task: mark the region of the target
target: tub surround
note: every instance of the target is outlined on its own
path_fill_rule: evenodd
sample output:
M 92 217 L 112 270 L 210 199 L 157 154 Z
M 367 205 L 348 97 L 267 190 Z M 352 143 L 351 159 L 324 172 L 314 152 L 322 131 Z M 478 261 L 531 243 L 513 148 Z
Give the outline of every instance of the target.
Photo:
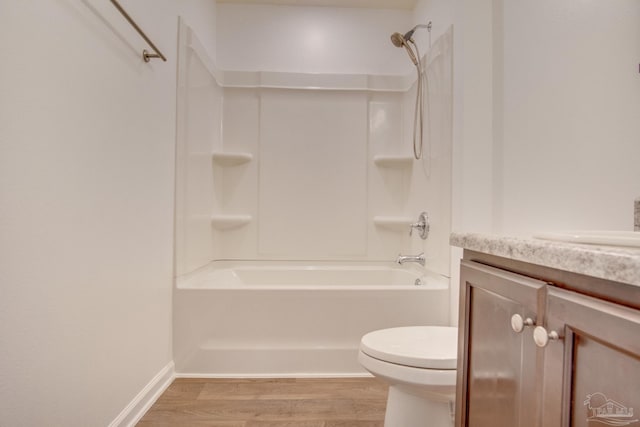
M 429 270 L 449 276 L 450 258 L 446 249 L 450 229 L 449 194 L 451 170 L 452 29 L 437 38 L 423 56 L 430 83 L 429 110 L 435 125 L 430 127 L 430 153 L 421 161 L 416 161 L 411 154 L 409 133 L 404 129 L 412 119 L 417 78 L 414 72 L 390 75 L 377 68 L 358 74 L 346 72 L 308 72 L 286 67 L 278 71 L 235 68 L 210 56 L 189 24 L 181 19 L 179 29 L 176 189 L 176 276 L 181 277 L 216 260 L 242 260 L 391 261 L 400 253 L 426 253 Z M 420 212 L 429 210 L 434 225 L 431 236 L 426 242 L 409 236 L 410 226 Z M 314 245 L 300 245 L 301 234 Z
M 514 260 L 584 275 L 632 285 L 640 286 L 640 249 L 547 241 L 531 238 L 503 236 L 498 235 L 475 233 L 452 233 L 450 237 L 451 245 L 474 251 Z

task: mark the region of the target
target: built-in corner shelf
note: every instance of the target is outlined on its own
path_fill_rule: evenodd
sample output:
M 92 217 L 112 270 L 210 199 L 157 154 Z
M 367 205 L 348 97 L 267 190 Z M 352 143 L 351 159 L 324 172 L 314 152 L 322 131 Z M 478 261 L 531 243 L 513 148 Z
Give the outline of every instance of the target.
M 241 152 L 214 152 L 212 155 L 214 163 L 226 167 L 236 166 L 250 162 L 253 158 L 253 155 L 251 153 Z
M 385 168 L 395 168 L 400 169 L 410 167 L 413 163 L 414 158 L 411 156 L 403 156 L 381 155 L 376 155 L 374 158 L 374 162 L 377 166 Z
M 375 226 L 395 231 L 409 231 L 410 225 L 414 222 L 412 218 L 401 216 L 373 216 L 373 222 Z
M 251 215 L 234 214 L 230 214 L 224 215 L 220 214 L 218 215 L 213 215 L 211 218 L 211 223 L 214 228 L 218 230 L 229 230 L 242 227 L 248 224 L 253 220 Z

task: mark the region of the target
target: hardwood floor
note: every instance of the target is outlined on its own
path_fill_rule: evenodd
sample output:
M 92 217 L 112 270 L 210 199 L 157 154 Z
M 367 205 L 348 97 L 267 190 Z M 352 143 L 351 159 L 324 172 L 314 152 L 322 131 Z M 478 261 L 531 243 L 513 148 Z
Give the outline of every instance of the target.
M 319 379 L 176 379 L 163 394 L 137 425 L 141 427 L 157 426 L 240 427 L 382 427 L 387 397 L 387 385 L 374 378 L 323 378 Z

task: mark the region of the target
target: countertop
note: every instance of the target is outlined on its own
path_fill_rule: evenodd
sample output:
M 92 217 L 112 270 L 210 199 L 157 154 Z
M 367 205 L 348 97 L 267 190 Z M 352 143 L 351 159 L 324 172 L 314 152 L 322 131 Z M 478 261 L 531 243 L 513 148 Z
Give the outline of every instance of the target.
M 640 286 L 640 249 L 610 246 L 570 243 L 521 237 L 514 237 L 476 233 L 452 233 L 450 237 L 450 245 L 465 249 L 552 268 L 633 285 Z

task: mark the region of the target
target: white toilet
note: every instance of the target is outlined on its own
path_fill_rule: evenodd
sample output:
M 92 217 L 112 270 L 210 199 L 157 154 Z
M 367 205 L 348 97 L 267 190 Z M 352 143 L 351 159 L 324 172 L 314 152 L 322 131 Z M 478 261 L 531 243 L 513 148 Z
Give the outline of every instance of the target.
M 412 326 L 387 329 L 370 332 L 362 337 L 358 359 L 361 365 L 371 373 L 389 384 L 389 390 L 384 427 L 451 427 L 453 423 L 453 404 L 455 396 L 457 345 L 457 328 L 437 326 Z

